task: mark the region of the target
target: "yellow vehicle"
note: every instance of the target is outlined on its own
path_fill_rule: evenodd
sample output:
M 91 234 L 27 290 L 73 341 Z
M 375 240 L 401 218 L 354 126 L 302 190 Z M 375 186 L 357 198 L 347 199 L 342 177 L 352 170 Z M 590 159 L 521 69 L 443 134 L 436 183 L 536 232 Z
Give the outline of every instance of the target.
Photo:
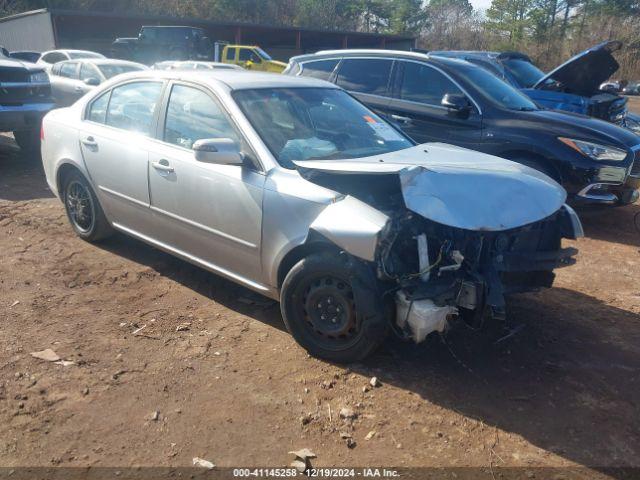
M 285 69 L 286 63 L 272 59 L 267 53 L 258 46 L 236 45 L 225 45 L 222 50 L 222 54 L 220 60 L 224 63 L 229 63 L 239 65 L 250 70 L 271 72 L 280 73 Z

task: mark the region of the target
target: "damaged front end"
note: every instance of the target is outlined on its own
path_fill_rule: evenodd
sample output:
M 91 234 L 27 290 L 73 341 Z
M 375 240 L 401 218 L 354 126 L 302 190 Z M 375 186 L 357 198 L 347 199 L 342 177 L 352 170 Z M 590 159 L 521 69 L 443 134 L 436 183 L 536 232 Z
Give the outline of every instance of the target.
M 487 318 L 505 319 L 505 295 L 552 286 L 555 269 L 575 263 L 576 248 L 562 248 L 561 239 L 582 237 L 582 228 L 576 213 L 564 203 L 567 194 L 552 180 L 529 168 L 503 160 L 452 147 L 423 145 L 368 161 L 302 161 L 296 163 L 301 174 L 308 180 L 346 195 L 323 213 L 324 217 L 310 227 L 350 254 L 368 263 L 375 271 L 380 292 L 395 303 L 393 327 L 404 336 L 420 343 L 431 332 L 444 330 L 451 316 L 459 317 L 472 327 L 479 328 Z M 451 152 L 457 160 L 444 162 L 432 160 Z M 470 165 L 464 158 L 474 154 L 476 162 Z M 341 213 L 335 207 L 344 202 Z

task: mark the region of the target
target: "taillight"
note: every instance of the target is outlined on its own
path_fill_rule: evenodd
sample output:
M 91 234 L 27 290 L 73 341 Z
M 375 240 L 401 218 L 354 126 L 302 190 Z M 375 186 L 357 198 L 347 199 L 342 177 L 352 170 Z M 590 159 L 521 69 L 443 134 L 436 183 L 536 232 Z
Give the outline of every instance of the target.
M 40 134 L 40 138 L 41 142 L 44 141 L 44 127 L 45 126 L 41 125 Z

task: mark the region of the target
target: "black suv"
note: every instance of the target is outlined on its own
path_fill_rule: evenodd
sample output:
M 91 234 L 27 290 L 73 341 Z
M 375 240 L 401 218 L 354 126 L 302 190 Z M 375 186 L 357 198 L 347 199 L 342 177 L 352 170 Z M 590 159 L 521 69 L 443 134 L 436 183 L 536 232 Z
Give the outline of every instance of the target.
M 336 50 L 292 58 L 284 74 L 316 77 L 333 82 L 347 90 L 368 106 L 390 119 L 417 142 L 444 142 L 503 157 L 538 169 L 562 184 L 568 192 L 573 203 L 626 204 L 637 200 L 640 181 L 640 138 L 629 131 L 607 122 L 576 114 L 541 109 L 526 96 L 488 71 L 466 61 L 411 52 L 378 50 Z
M 203 29 L 189 26 L 142 26 L 137 38 L 118 38 L 112 43 L 111 52 L 111 57 L 148 64 L 166 60 L 211 60 L 213 56 L 213 45 Z
M 51 98 L 51 89 L 48 76 L 42 67 L 10 58 L 4 54 L 5 50 L 1 48 L 0 53 L 0 132 L 13 132 L 15 140 L 22 149 L 28 151 L 38 151 L 40 144 L 40 128 L 42 117 L 55 106 Z

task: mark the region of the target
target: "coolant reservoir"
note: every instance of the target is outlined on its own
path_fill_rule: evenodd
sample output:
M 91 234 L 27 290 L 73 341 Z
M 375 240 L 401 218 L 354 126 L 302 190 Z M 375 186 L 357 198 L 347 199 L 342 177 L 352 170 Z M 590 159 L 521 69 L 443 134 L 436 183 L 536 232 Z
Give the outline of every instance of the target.
M 458 313 L 457 308 L 452 306 L 444 306 L 442 307 L 435 305 L 433 301 L 428 299 L 410 301 L 403 291 L 398 291 L 396 295 L 396 323 L 400 328 L 404 328 L 408 324 L 413 340 L 417 343 L 424 341 L 427 335 L 435 331 L 443 332 L 447 325 L 447 317 Z

